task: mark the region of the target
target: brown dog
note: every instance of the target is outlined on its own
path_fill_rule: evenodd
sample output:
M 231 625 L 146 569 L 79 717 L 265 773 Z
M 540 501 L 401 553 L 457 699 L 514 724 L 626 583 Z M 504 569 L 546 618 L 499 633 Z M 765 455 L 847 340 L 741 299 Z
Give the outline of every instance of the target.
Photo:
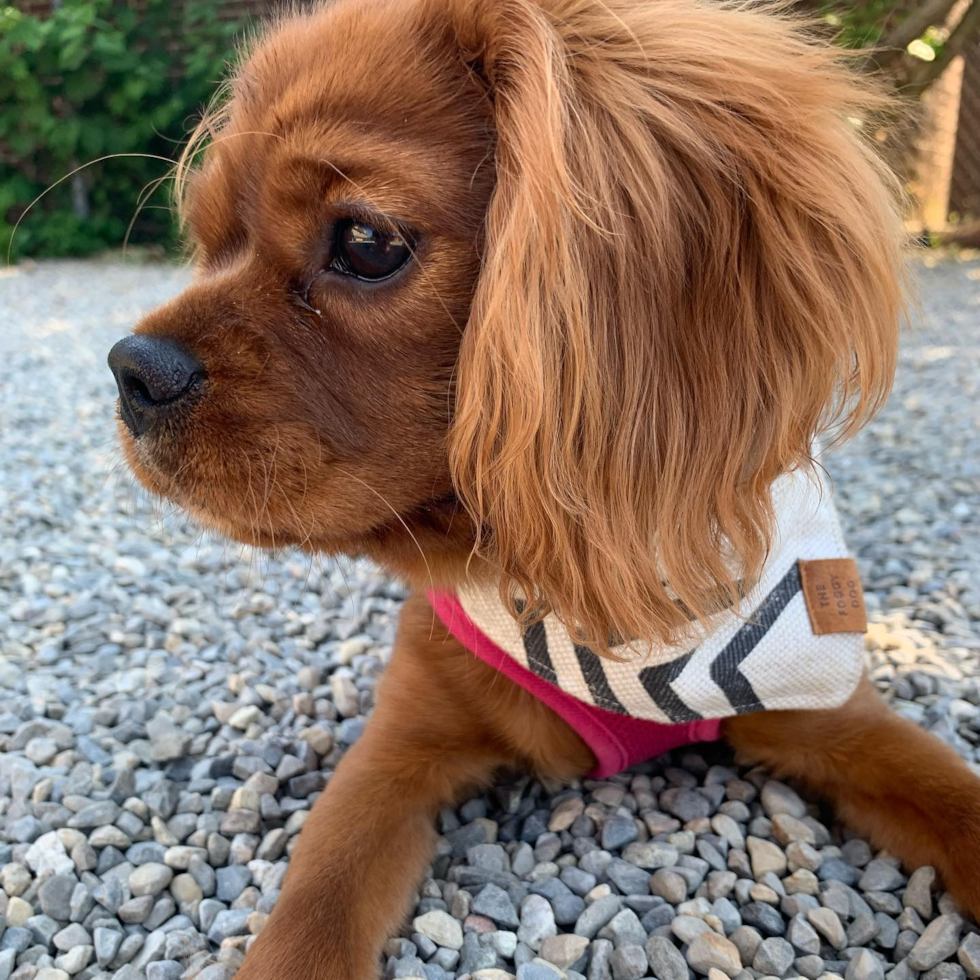
M 902 232 L 891 183 L 853 123 L 875 103 L 826 49 L 777 15 L 694 0 L 344 0 L 271 29 L 235 76 L 228 105 L 204 127 L 214 136 L 199 169 L 192 146 L 180 171 L 199 277 L 180 298 L 149 316 L 113 353 L 127 455 L 140 480 L 223 533 L 251 544 L 370 556 L 414 586 L 369 730 L 344 759 L 305 828 L 276 910 L 242 967 L 247 980 L 369 980 L 431 854 L 434 813 L 509 764 L 564 779 L 587 773 L 595 761 L 585 743 L 542 703 L 471 656 L 434 617 L 425 590 L 488 580 L 524 627 L 553 612 L 596 652 L 609 655 L 612 636 L 673 643 L 739 585 L 759 574 L 772 536 L 770 488 L 779 475 L 809 464 L 813 440 L 832 425 L 845 436 L 867 419 L 889 391 L 901 305 Z M 723 734 L 741 753 L 828 796 L 851 827 L 913 864 L 933 863 L 966 910 L 980 914 L 980 784 L 951 750 L 889 713 L 866 681 L 842 709 L 750 713 L 725 720 Z M 398 848 L 375 846 L 397 830 Z

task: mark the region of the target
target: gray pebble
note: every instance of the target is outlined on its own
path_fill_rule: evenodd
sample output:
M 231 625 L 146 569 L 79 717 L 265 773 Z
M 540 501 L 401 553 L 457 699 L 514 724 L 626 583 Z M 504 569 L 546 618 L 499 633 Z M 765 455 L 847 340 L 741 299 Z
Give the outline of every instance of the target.
M 777 937 L 773 937 L 764 940 L 760 943 L 752 963 L 752 968 L 763 974 L 781 977 L 785 975 L 792 965 L 795 958 L 793 946 L 787 940 Z
M 610 964 L 614 980 L 641 980 L 645 975 L 647 968 L 647 957 L 643 947 L 635 944 L 629 944 L 615 948 L 610 957 Z
M 930 922 L 908 956 L 909 964 L 913 969 L 922 971 L 930 969 L 951 956 L 957 949 L 962 928 L 962 920 L 957 914 L 945 914 Z
M 651 936 L 645 944 L 645 949 L 651 973 L 661 980 L 688 980 L 688 967 L 686 961 L 677 948 L 670 940 L 659 936 Z
M 594 938 L 602 927 L 606 926 L 621 909 L 621 898 L 611 895 L 596 899 L 591 905 L 587 906 L 575 923 L 574 932 L 587 938 Z

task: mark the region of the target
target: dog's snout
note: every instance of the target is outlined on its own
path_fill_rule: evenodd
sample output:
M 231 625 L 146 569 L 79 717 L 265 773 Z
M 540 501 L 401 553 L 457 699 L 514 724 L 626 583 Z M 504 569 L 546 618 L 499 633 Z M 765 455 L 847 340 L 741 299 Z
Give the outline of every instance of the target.
M 179 407 L 184 407 L 200 393 L 205 373 L 202 365 L 193 354 L 180 344 L 169 338 L 141 335 L 134 335 L 115 343 L 109 354 L 108 362 L 117 382 L 122 418 L 134 436 L 142 436 L 158 421 Z

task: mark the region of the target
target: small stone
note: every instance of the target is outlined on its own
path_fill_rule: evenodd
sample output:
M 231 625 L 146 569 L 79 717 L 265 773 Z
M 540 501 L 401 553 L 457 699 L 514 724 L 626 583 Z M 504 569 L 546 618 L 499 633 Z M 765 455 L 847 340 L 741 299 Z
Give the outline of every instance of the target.
M 787 928 L 786 938 L 796 949 L 805 954 L 816 954 L 820 952 L 820 939 L 816 932 L 803 915 L 796 915 L 791 920 Z
M 73 875 L 56 874 L 43 881 L 38 890 L 38 897 L 40 906 L 43 913 L 58 921 L 68 921 L 71 913 L 71 898 L 77 882 Z
M 124 937 L 122 932 L 117 929 L 111 929 L 101 927 L 94 929 L 93 936 L 96 958 L 99 966 L 106 967 L 115 956 Z
M 0 950 L 6 951 L 9 950 L 17 953 L 21 953 L 27 950 L 34 942 L 34 937 L 30 929 L 26 927 L 21 928 L 15 927 L 11 927 L 6 930 L 0 943 Z
M 641 980 L 645 975 L 648 963 L 646 954 L 642 946 L 634 944 L 628 944 L 615 949 L 610 957 L 610 965 L 614 980 Z
M 670 868 L 677 864 L 679 858 L 679 854 L 676 847 L 668 843 L 660 841 L 641 842 L 630 843 L 623 851 L 624 860 L 643 869 L 653 871 L 664 868 Z
M 219 900 L 229 904 L 235 901 L 252 881 L 252 873 L 246 865 L 231 865 L 227 867 L 218 868 L 216 872 L 216 896 Z
M 845 980 L 884 980 L 884 969 L 880 960 L 868 949 L 862 948 L 852 957 L 846 969 Z
M 610 881 L 623 893 L 627 895 L 640 895 L 645 896 L 649 893 L 650 876 L 649 872 L 629 862 L 616 858 L 609 862 L 606 868 L 606 874 Z
M 980 978 L 980 935 L 971 932 L 964 939 L 957 952 L 957 959 L 965 971 L 967 976 L 973 978 Z
M 181 963 L 175 960 L 158 960 L 147 965 L 146 970 L 146 980 L 179 980 L 184 969 Z
M 328 731 L 322 728 L 313 727 L 303 730 L 300 734 L 300 738 L 308 744 L 318 756 L 325 756 L 332 750 L 334 743 L 333 735 Z
M 552 965 L 540 960 L 534 960 L 518 966 L 516 976 L 517 980 L 560 980 L 562 974 Z
M 458 922 L 445 912 L 434 910 L 417 917 L 413 921 L 413 929 L 439 946 L 457 950 L 461 949 L 463 944 L 463 935 L 462 928 Z
M 41 836 L 35 840 L 27 851 L 24 858 L 32 871 L 39 877 L 46 875 L 65 875 L 72 874 L 75 868 L 64 846 L 56 833 L 50 832 Z
M 813 829 L 806 823 L 788 814 L 776 814 L 772 818 L 773 835 L 780 844 L 784 846 L 794 842 L 800 842 L 812 845 L 815 843 L 815 835 Z
M 20 896 L 30 886 L 32 879 L 31 873 L 20 863 L 7 863 L 0 871 L 0 886 L 7 895 L 11 897 Z
M 218 944 L 231 937 L 244 935 L 248 934 L 247 920 L 251 910 L 245 909 L 239 910 L 222 910 L 217 912 L 207 931 L 208 939 Z M 202 931 L 205 925 L 202 913 Z
M 562 970 L 566 970 L 578 961 L 589 946 L 589 938 L 568 934 L 562 934 L 546 938 L 541 944 L 539 952 L 540 957 L 557 966 Z
M 688 967 L 686 961 L 677 948 L 669 939 L 659 936 L 650 936 L 645 945 L 645 950 L 649 964 L 649 972 L 660 980 L 688 980 Z
M 600 930 L 611 921 L 621 908 L 621 900 L 618 896 L 606 895 L 595 899 L 590 905 L 588 905 L 575 922 L 574 932 L 590 939 L 595 937 Z
M 548 830 L 556 833 L 569 829 L 577 818 L 584 812 L 585 804 L 581 797 L 576 796 L 563 800 L 552 812 L 548 825 Z
M 155 896 L 168 887 L 174 876 L 172 869 L 164 864 L 151 862 L 135 869 L 129 876 L 129 886 L 134 896 Z
M 922 980 L 965 980 L 966 974 L 964 970 L 959 964 L 950 962 L 943 962 L 921 975 Z
M 261 818 L 258 812 L 245 809 L 234 809 L 228 811 L 223 818 L 220 828 L 221 834 L 231 836 L 239 834 L 258 834 L 261 829 Z
M 111 800 L 107 800 L 90 804 L 79 811 L 68 820 L 67 826 L 71 828 L 84 829 L 89 829 L 111 824 L 115 821 L 120 812 L 119 806 Z
M 764 975 L 770 975 L 778 977 L 783 977 L 792 965 L 795 958 L 795 953 L 792 945 L 784 939 L 777 937 L 772 937 L 762 941 L 757 950 L 751 966 Z
M 761 793 L 761 803 L 767 815 L 771 818 L 775 815 L 783 813 L 801 820 L 806 815 L 806 804 L 793 789 L 778 781 L 769 779 L 763 786 Z
M 627 908 L 616 914 L 611 921 L 599 931 L 599 937 L 611 940 L 616 948 L 627 945 L 643 945 L 647 938 L 647 934 L 636 913 L 631 909 Z
M 88 932 L 79 924 L 73 923 L 56 933 L 52 940 L 55 948 L 63 952 L 69 950 L 73 947 L 89 945 L 93 940 Z
M 353 681 L 350 677 L 338 672 L 331 675 L 330 680 L 331 691 L 337 710 L 343 718 L 350 718 L 356 716 L 359 710 L 359 696 L 358 691 Z
M 43 766 L 48 764 L 58 752 L 57 744 L 51 739 L 40 737 L 29 740 L 24 751 L 27 758 L 36 765 Z
M 654 872 L 649 881 L 649 889 L 652 894 L 661 897 L 670 904 L 677 905 L 686 898 L 688 888 L 686 880 L 675 871 L 663 868 Z
M 34 915 L 34 909 L 28 902 L 16 896 L 9 898 L 6 913 L 6 925 L 14 927 L 23 927 L 29 918 Z
M 913 969 L 921 971 L 928 970 L 950 957 L 956 952 L 963 923 L 959 915 L 950 913 L 938 917 L 928 924 L 925 930 L 912 949 L 908 957 L 909 964 Z
M 816 872 L 821 866 L 823 859 L 821 854 L 812 846 L 804 842 L 796 841 L 786 845 L 787 866 L 789 871 L 793 872 L 800 869 Z
M 823 959 L 818 955 L 813 954 L 799 957 L 793 962 L 799 975 L 809 980 L 817 980 L 825 971 L 825 964 Z
M 936 870 L 929 866 L 923 866 L 915 870 L 910 877 L 902 899 L 903 905 L 914 909 L 925 920 L 929 920 L 932 916 L 933 909 L 932 892 L 936 879 Z
M 239 708 L 232 713 L 227 722 L 231 727 L 242 731 L 246 730 L 249 726 L 260 721 L 262 714 L 258 707 L 253 705 L 248 705 Z
M 787 895 L 803 894 L 816 896 L 819 892 L 819 879 L 813 872 L 800 868 L 784 879 L 782 884 Z
M 74 946 L 63 954 L 55 959 L 55 966 L 72 976 L 84 970 L 89 964 L 94 954 L 93 946 L 87 944 Z
M 34 976 L 34 980 L 69 980 L 69 974 L 64 970 L 52 967 L 46 967 L 37 971 Z
M 869 912 L 862 912 L 854 918 L 847 928 L 847 940 L 849 946 L 858 947 L 864 947 L 877 936 L 879 929 L 878 923 L 874 915 Z
M 616 814 L 605 821 L 602 828 L 601 846 L 606 850 L 617 851 L 637 839 L 638 834 L 635 822 L 631 816 Z
M 682 914 L 674 917 L 670 923 L 671 932 L 683 943 L 689 944 L 702 934 L 713 931 L 711 926 L 705 919 L 698 916 Z
M 718 969 L 730 977 L 736 976 L 743 968 L 738 948 L 729 940 L 713 932 L 705 932 L 695 938 L 687 950 L 687 961 L 696 972 L 706 975 L 711 968 Z
M 661 808 L 686 823 L 695 820 L 708 818 L 711 813 L 711 805 L 706 797 L 695 790 L 687 788 L 675 788 L 664 791 L 660 798 Z
M 836 912 L 828 908 L 821 907 L 807 912 L 807 919 L 816 931 L 826 939 L 829 944 L 837 950 L 843 949 L 846 945 L 846 934 L 840 919 Z
M 153 895 L 144 895 L 135 897 L 123 903 L 119 908 L 116 914 L 120 921 L 129 924 L 138 924 L 144 922 L 152 910 L 154 903 Z
M 880 860 L 872 860 L 867 866 L 859 881 L 858 887 L 864 892 L 879 891 L 893 891 L 905 883 L 905 877 L 893 864 Z
M 517 929 L 521 921 L 510 897 L 501 887 L 491 883 L 486 885 L 472 901 L 472 912 L 476 914 L 486 916 L 498 925 L 507 929 Z
M 761 902 L 753 901 L 741 907 L 740 911 L 743 921 L 746 925 L 753 926 L 766 937 L 777 936 L 782 936 L 785 932 L 786 927 L 782 917 L 776 909 L 771 906 Z
M 183 873 L 174 877 L 170 887 L 170 891 L 176 901 L 181 904 L 188 904 L 201 901 L 204 896 L 202 888 L 193 876 L 188 873 Z
M 753 874 L 758 879 L 770 871 L 780 877 L 786 872 L 787 862 L 785 853 L 774 843 L 757 837 L 750 836 L 747 840 L 747 849 L 750 856 Z

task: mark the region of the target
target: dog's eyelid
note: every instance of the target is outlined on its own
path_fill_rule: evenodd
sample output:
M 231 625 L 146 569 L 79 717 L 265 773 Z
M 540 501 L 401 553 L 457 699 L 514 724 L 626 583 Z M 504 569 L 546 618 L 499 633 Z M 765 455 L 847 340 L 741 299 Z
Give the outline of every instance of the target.
M 416 225 L 412 221 L 393 216 L 376 208 L 369 203 L 362 200 L 341 200 L 331 202 L 331 209 L 336 212 L 332 223 L 338 223 L 345 220 L 367 225 L 389 234 L 401 234 L 412 240 L 418 236 L 414 229 Z

